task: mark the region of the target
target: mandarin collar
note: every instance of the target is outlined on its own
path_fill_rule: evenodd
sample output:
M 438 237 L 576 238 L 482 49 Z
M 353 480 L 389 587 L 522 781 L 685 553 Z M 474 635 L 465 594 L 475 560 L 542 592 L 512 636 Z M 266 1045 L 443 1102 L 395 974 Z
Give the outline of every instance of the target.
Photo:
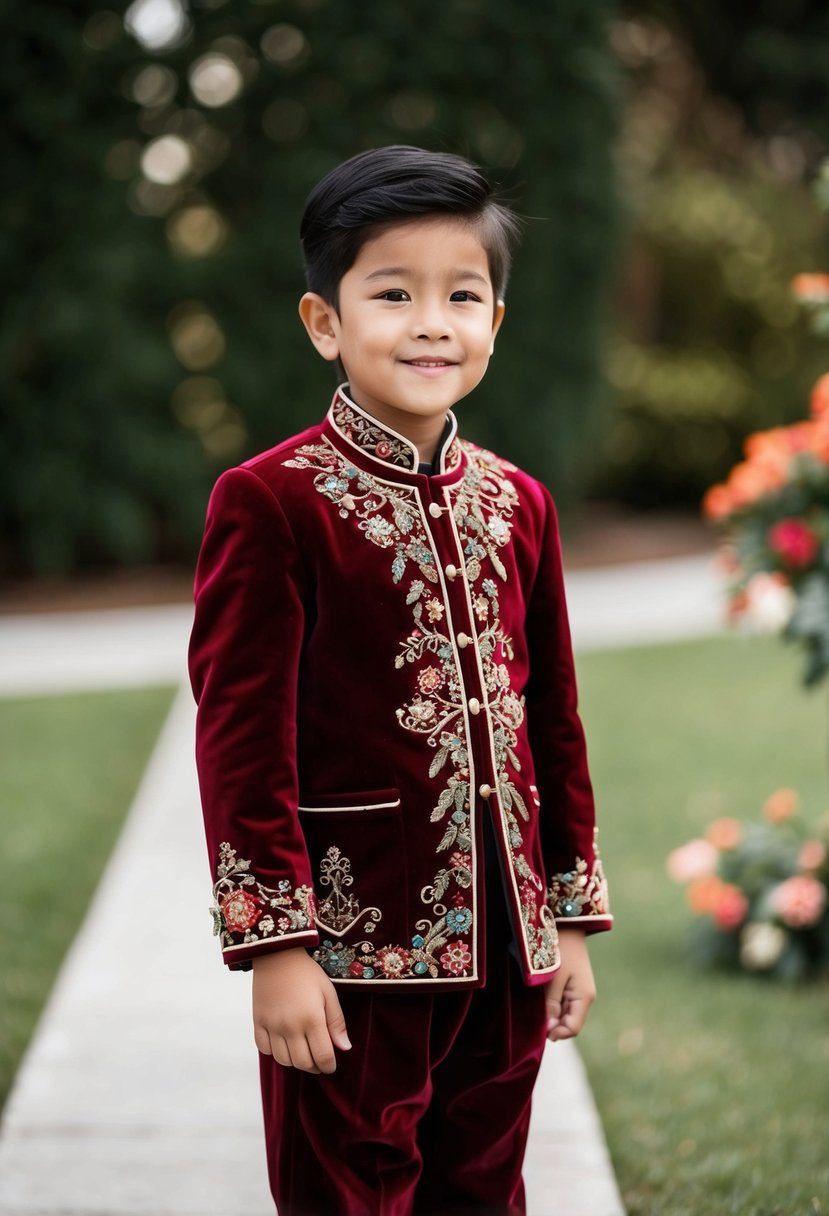
M 411 473 L 417 473 L 420 460 L 418 449 L 409 439 L 365 411 L 347 395 L 347 384 L 337 387 L 327 416 L 335 430 L 345 441 L 373 459 Z M 432 466 L 435 474 L 442 474 L 455 469 L 461 462 L 461 450 L 457 435 L 457 419 L 450 409 Z

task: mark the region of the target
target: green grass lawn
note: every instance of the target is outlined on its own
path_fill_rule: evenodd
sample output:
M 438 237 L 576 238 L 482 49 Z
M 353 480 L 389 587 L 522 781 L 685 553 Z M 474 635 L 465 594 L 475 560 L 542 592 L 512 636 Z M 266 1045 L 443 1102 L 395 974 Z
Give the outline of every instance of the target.
M 712 818 L 722 815 L 757 818 L 766 795 L 782 785 L 799 789 L 805 813 L 817 818 L 829 805 L 826 692 L 803 692 L 798 684 L 798 655 L 776 640 L 726 639 L 581 656 L 578 663 L 582 706 L 599 806 L 601 846 L 617 921 L 613 931 L 591 943 L 599 994 L 581 1043 L 629 1216 L 829 1216 L 829 984 L 786 989 L 757 977 L 708 972 L 690 964 L 685 947 L 690 914 L 682 890 L 667 877 L 663 862 L 669 850 L 700 833 Z
M 0 887 L 0 1104 L 5 1101 L 15 1070 L 66 951 L 76 933 L 117 835 L 173 696 L 172 689 L 139 690 L 0 700 L 0 830 L 3 878 Z

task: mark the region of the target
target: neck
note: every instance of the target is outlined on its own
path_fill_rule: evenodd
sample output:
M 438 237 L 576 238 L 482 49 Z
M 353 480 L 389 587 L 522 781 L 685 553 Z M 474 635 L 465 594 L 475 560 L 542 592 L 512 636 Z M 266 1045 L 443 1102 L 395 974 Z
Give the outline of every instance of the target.
M 448 412 L 434 416 L 421 417 L 385 404 L 381 406 L 375 404 L 370 409 L 362 404 L 358 398 L 350 394 L 354 402 L 381 423 L 391 428 L 411 442 L 417 449 L 420 463 L 433 463 L 440 439 L 443 433 Z

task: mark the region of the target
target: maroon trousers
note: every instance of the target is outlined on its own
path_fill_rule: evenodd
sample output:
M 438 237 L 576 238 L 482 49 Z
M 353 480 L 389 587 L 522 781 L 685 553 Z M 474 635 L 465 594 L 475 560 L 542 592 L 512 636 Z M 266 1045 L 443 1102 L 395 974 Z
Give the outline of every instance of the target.
M 521 1173 L 529 1123 L 531 1096 L 546 1041 L 545 986 L 526 987 L 510 954 L 506 910 L 495 906 L 488 917 L 486 987 L 464 992 L 387 992 L 379 995 L 337 987 L 353 1049 L 337 1053 L 337 1071 L 323 1077 L 284 1067 L 260 1052 L 260 1068 L 270 1184 L 280 1216 L 499 1216 L 525 1216 L 524 1188 Z

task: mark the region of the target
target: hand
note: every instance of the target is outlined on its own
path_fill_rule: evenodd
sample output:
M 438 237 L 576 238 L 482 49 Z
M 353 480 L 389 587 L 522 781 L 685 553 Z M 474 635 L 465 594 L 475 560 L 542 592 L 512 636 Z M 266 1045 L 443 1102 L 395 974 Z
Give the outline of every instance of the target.
M 335 1047 L 345 1051 L 351 1048 L 344 1018 L 334 985 L 319 966 L 301 946 L 257 956 L 253 961 L 253 1014 L 255 1043 L 261 1053 L 274 1056 L 278 1063 L 315 1074 L 335 1072 L 336 1067 Z
M 561 966 L 547 986 L 546 1001 L 548 1020 L 548 1038 L 553 1042 L 575 1037 L 581 1030 L 586 1020 L 590 1006 L 595 999 L 596 991 L 588 953 L 585 931 L 573 927 L 560 929 Z

